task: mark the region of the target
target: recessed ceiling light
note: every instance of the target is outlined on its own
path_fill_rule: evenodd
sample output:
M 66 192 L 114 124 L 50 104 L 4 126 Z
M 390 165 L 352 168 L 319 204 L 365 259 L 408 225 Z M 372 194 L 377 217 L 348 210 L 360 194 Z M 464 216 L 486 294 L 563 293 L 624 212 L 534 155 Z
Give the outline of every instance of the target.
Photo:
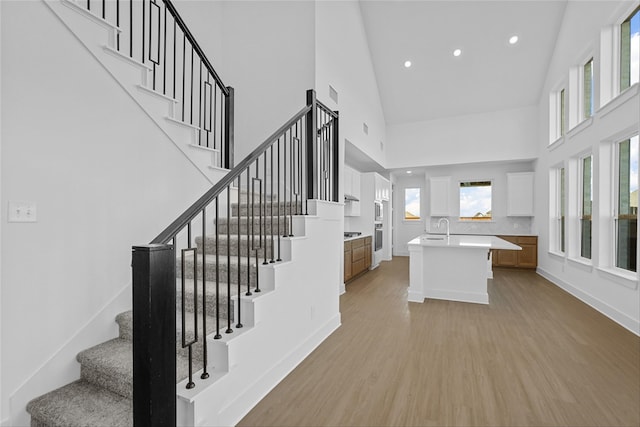
M 412 62 L 408 60 L 404 62 L 405 69 L 406 68 L 407 68 L 411 67 L 412 63 Z
M 455 49 L 453 53 L 453 55 L 457 57 L 461 55 L 462 52 L 461 49 Z
M 406 172 L 407 174 L 411 174 L 413 172 L 411 170 L 407 170 Z
M 519 36 L 515 35 L 511 37 L 510 37 L 509 42 L 511 45 L 512 43 L 512 45 L 517 43 L 519 38 L 517 37 Z

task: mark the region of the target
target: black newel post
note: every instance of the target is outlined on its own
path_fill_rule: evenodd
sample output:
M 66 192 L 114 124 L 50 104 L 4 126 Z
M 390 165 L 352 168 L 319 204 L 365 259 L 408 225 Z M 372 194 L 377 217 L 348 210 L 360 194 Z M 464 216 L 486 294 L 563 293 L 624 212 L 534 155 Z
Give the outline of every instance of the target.
M 225 130 L 224 137 L 225 139 L 224 144 L 224 150 L 223 167 L 230 170 L 234 165 L 234 88 L 229 86 L 227 88 L 229 93 L 225 100 L 225 117 L 224 122 Z
M 306 100 L 307 106 L 311 106 L 310 110 L 306 115 L 306 149 L 307 157 L 306 161 L 307 181 L 307 199 L 310 200 L 318 197 L 317 191 L 318 169 L 316 159 L 317 123 L 317 107 L 315 90 L 309 89 L 306 93 Z
M 135 427 L 176 426 L 176 317 L 175 258 L 173 245 L 154 245 L 134 246 L 132 263 L 133 273 L 133 421 Z

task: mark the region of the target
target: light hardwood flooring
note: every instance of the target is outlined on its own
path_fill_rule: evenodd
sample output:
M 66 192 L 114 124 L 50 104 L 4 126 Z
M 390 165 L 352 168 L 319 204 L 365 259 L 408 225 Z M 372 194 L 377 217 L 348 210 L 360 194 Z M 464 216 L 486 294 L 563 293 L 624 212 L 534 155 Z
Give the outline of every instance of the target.
M 421 304 L 407 302 L 408 257 L 397 257 L 349 284 L 340 301 L 342 325 L 253 409 L 238 425 L 246 426 L 640 426 L 640 339 L 636 336 L 531 271 L 496 270 L 494 279 L 489 281 L 490 305 L 428 300 Z

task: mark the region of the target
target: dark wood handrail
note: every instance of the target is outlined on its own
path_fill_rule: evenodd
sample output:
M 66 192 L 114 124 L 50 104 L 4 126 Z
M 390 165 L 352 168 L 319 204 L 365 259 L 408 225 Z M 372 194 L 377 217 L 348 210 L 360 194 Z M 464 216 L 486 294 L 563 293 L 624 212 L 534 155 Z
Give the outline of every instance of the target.
M 167 8 L 184 34 L 191 44 L 193 48 L 201 59 L 203 63 L 209 71 L 225 96 L 229 96 L 229 91 L 220 78 L 192 34 L 182 19 L 175 7 L 170 0 L 162 0 Z
M 218 196 L 262 154 L 289 128 L 308 113 L 313 108 L 308 104 L 270 136 L 217 183 L 154 239 L 150 244 L 166 244 L 192 220 L 202 212 L 209 204 L 213 200 Z

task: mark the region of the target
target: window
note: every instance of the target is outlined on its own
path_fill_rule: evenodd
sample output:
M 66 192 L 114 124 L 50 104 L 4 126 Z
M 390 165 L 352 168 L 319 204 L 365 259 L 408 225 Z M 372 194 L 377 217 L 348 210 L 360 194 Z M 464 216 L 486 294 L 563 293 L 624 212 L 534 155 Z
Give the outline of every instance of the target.
M 491 181 L 475 181 L 473 182 L 460 182 L 460 220 L 492 220 L 492 185 Z
M 616 163 L 616 178 L 615 193 L 616 199 L 614 217 L 615 261 L 615 266 L 622 269 L 636 272 L 637 236 L 638 196 L 638 154 L 639 138 L 637 135 L 617 144 Z
M 549 230 L 550 234 L 549 239 L 550 245 L 549 250 L 558 253 L 565 253 L 565 211 L 566 207 L 565 194 L 565 168 L 561 166 L 550 170 L 550 201 L 549 205 L 550 209 L 550 225 Z
M 621 24 L 620 29 L 620 91 L 622 91 L 639 81 L 640 77 L 640 6 Z
M 583 79 L 582 83 L 582 89 L 583 101 L 582 105 L 583 119 L 587 119 L 593 115 L 593 97 L 594 93 L 593 76 L 593 57 L 583 66 L 582 75 Z
M 565 217 L 566 203 L 565 180 L 565 168 L 560 168 L 559 173 L 559 202 L 559 236 L 559 246 L 560 252 L 565 252 L 565 236 L 566 224 Z
M 566 129 L 566 102 L 565 89 L 561 89 L 550 94 L 550 143 L 552 143 L 564 136 Z
M 580 183 L 581 187 L 580 202 L 580 256 L 587 259 L 591 259 L 592 237 L 592 190 L 593 186 L 592 177 L 592 156 L 588 156 L 581 159 L 580 166 Z
M 421 220 L 420 211 L 420 188 L 405 188 L 405 199 L 404 220 Z

